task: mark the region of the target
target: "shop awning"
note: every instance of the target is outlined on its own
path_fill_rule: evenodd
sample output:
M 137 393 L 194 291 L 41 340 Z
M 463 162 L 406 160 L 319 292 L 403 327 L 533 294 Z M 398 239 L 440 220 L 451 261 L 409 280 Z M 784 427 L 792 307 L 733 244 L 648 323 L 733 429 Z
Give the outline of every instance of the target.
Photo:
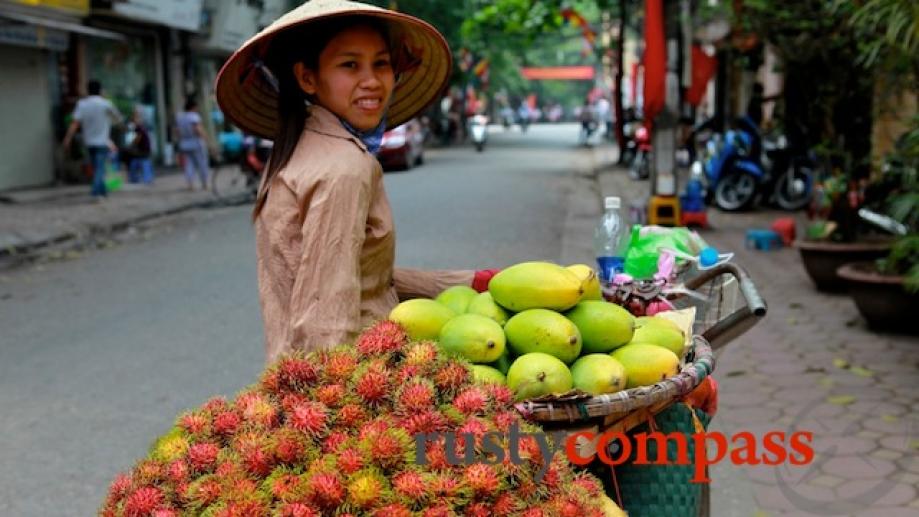
M 122 41 L 127 40 L 126 36 L 119 33 L 87 26 L 76 23 L 24 14 L 0 11 L 0 18 L 4 18 L 19 22 L 70 32 L 91 36 Z
M 593 80 L 596 72 L 592 66 L 558 66 L 556 67 L 525 67 L 521 68 L 521 73 L 523 77 L 529 80 Z

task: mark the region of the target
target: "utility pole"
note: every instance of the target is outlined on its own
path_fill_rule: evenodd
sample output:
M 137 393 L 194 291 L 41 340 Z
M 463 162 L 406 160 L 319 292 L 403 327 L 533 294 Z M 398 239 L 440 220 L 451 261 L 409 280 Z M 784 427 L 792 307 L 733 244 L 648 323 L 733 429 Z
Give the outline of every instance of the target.
M 680 21 L 681 0 L 664 0 L 664 22 L 667 54 L 665 84 L 665 105 L 653 122 L 653 164 L 651 177 L 652 185 L 652 196 L 668 197 L 677 195 L 676 158 L 677 133 L 680 108 L 680 97 L 679 52 L 681 26 Z
M 622 154 L 626 145 L 624 131 L 624 111 L 622 98 L 623 94 L 622 84 L 624 79 L 624 51 L 627 22 L 627 15 L 626 0 L 618 0 L 618 14 L 619 20 L 617 34 L 615 55 L 613 64 L 614 72 L 612 91 L 615 120 L 615 135 L 619 152 L 619 163 L 623 165 Z

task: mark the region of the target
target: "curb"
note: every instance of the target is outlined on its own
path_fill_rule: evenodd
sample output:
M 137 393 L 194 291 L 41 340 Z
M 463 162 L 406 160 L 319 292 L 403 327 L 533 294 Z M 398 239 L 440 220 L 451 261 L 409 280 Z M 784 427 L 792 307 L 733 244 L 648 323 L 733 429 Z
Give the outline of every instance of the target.
M 7 258 L 29 259 L 39 254 L 43 249 L 56 245 L 64 245 L 64 251 L 79 247 L 89 242 L 94 238 L 103 237 L 122 231 L 136 224 L 196 209 L 243 205 L 251 201 L 251 194 L 244 192 L 215 199 L 202 200 L 184 203 L 171 206 L 104 224 L 87 225 L 83 231 L 67 231 L 51 236 L 2 248 L 0 248 L 0 259 Z

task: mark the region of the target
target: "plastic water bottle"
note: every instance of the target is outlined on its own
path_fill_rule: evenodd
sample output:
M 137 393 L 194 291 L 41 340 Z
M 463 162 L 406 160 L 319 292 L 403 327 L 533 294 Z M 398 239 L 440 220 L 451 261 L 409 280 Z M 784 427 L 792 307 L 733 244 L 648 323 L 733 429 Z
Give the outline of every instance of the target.
M 624 269 L 624 257 L 628 241 L 629 230 L 625 221 L 620 212 L 621 202 L 619 197 L 610 196 L 605 198 L 604 203 L 605 212 L 595 228 L 594 235 L 594 245 L 601 281 L 607 285 L 617 273 L 622 273 Z

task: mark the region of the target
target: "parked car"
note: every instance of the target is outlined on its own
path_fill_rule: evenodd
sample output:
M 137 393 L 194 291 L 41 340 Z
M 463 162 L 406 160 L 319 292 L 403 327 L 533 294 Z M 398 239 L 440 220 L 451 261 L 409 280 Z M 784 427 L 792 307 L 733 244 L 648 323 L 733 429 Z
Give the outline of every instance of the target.
M 378 159 L 385 169 L 401 169 L 406 170 L 423 163 L 424 143 L 425 134 L 422 124 L 416 119 L 412 119 L 404 124 L 385 132 L 383 138 L 380 150 L 378 154 Z

